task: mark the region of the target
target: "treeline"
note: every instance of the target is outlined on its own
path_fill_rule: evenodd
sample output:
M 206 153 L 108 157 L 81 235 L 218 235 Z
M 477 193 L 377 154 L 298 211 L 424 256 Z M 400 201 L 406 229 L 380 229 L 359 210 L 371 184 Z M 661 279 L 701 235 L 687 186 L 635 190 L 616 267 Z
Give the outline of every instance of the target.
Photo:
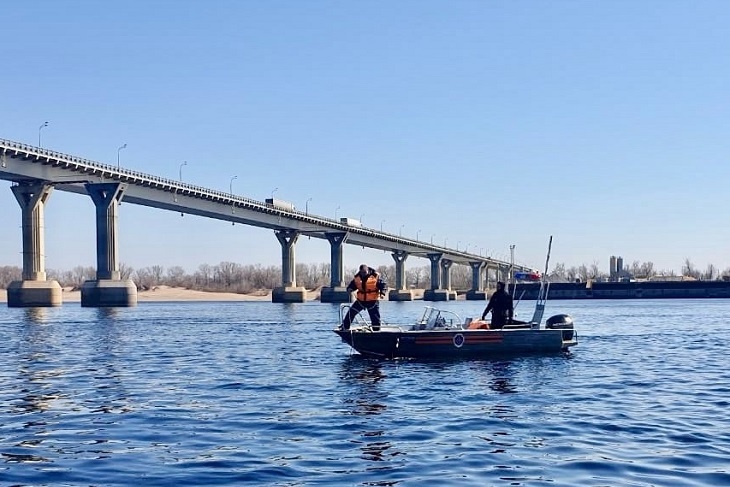
M 205 291 L 247 293 L 263 289 L 272 289 L 282 285 L 282 270 L 280 266 L 245 265 L 232 262 L 222 262 L 216 265 L 201 264 L 195 272 L 189 273 L 180 266 L 165 267 L 158 265 L 136 269 L 124 264 L 120 264 L 120 279 L 130 279 L 142 290 L 162 285 Z M 296 284 L 311 290 L 330 285 L 330 264 L 296 264 Z M 96 279 L 96 269 L 91 266 L 78 266 L 70 270 L 62 271 L 47 269 L 47 280 L 56 280 L 64 288 L 80 288 L 84 281 Z M 406 286 L 410 288 L 430 288 L 430 266 L 423 266 L 406 270 Z M 453 266 L 451 282 L 454 289 L 469 289 L 471 285 L 471 269 L 465 266 Z M 21 280 L 22 268 L 13 266 L 1 266 L 0 271 L 0 288 L 4 289 L 13 281 Z M 376 267 L 376 269 L 392 289 L 395 285 L 395 265 Z M 357 267 L 344 270 L 344 284 L 347 285 L 357 271 Z
M 247 293 L 263 289 L 271 289 L 281 286 L 282 271 L 280 266 L 245 265 L 232 262 L 222 262 L 216 265 L 202 264 L 191 274 L 180 266 L 165 267 L 157 265 L 135 269 L 125 264 L 120 264 L 120 276 L 123 280 L 132 279 L 140 290 L 162 285 L 205 291 Z M 558 262 L 547 276 L 551 282 L 569 282 L 607 279 L 608 275 L 599 271 L 598 264 L 568 267 Z M 311 290 L 330 285 L 330 264 L 296 264 L 296 284 Z M 91 266 L 78 266 L 66 271 L 47 270 L 47 279 L 58 281 L 61 286 L 78 289 L 84 281 L 96 279 L 96 269 Z M 653 263 L 637 261 L 621 270 L 621 276 L 636 278 L 649 278 L 657 276 L 675 277 L 674 271 L 655 271 Z M 682 275 L 701 280 L 715 280 L 730 274 L 730 268 L 720 272 L 718 268 L 711 264 L 702 272 L 687 258 L 682 268 Z M 406 287 L 418 289 L 430 288 L 430 264 L 406 270 Z M 472 283 L 472 269 L 463 265 L 456 265 L 451 268 L 451 288 L 457 290 L 470 290 Z M 15 266 L 0 266 L 0 289 L 6 289 L 10 282 L 21 280 L 22 268 Z M 391 288 L 395 287 L 395 265 L 376 267 Z M 345 269 L 344 284 L 348 283 L 358 269 Z M 497 276 L 490 270 L 489 282 L 494 282 Z

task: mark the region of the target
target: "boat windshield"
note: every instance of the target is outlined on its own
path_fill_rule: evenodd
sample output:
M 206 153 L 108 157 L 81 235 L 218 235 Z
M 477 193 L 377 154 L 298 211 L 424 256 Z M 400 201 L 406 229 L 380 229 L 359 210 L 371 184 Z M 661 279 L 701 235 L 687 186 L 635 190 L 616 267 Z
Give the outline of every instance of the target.
M 451 311 L 439 309 L 434 307 L 426 306 L 423 314 L 416 326 L 417 329 L 450 328 L 461 328 L 462 322 L 460 316 Z

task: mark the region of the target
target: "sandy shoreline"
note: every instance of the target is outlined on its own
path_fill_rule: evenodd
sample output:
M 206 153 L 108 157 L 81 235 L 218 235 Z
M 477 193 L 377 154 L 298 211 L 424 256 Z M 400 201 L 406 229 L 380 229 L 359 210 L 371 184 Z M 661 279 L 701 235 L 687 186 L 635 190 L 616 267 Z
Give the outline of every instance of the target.
M 193 301 L 272 301 L 271 290 L 260 290 L 247 294 L 199 291 L 161 285 L 149 290 L 138 291 L 138 302 L 160 302 Z M 63 288 L 62 302 L 81 302 L 80 291 L 74 291 L 70 288 Z M 320 301 L 320 289 L 308 290 L 307 301 Z M 413 289 L 414 299 L 423 299 L 423 289 Z M 4 289 L 0 289 L 0 303 L 7 303 L 7 293 Z
M 152 289 L 138 292 L 138 302 L 191 301 L 271 301 L 271 290 L 262 290 L 249 294 L 245 294 L 218 292 L 206 292 L 166 286 L 158 286 Z M 80 302 L 80 291 L 74 291 L 69 288 L 64 288 L 62 296 L 62 302 Z M 7 302 L 7 292 L 4 290 L 0 290 L 0 302 L 4 303 Z M 308 299 L 313 299 L 314 296 L 319 297 L 319 291 L 313 291 L 309 293 Z

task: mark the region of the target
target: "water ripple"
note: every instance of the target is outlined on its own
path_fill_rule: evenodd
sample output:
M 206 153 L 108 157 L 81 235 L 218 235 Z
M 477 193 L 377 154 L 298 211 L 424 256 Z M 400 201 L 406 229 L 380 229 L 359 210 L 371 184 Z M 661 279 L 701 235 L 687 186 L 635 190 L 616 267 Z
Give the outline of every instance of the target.
M 0 476 L 7 485 L 236 485 L 471 486 L 498 485 L 523 486 L 689 486 L 730 485 L 727 463 L 730 451 L 730 386 L 726 380 L 729 300 L 672 300 L 664 301 L 565 301 L 548 305 L 576 318 L 581 343 L 569 355 L 492 360 L 414 360 L 374 361 L 351 353 L 330 330 L 337 321 L 337 306 L 317 303 L 278 305 L 271 303 L 146 303 L 131 309 L 97 310 L 70 305 L 42 310 L 0 309 L 0 356 Z M 395 320 L 419 315 L 422 303 L 383 303 L 383 314 Z M 484 303 L 454 302 L 443 304 L 466 316 L 481 313 Z

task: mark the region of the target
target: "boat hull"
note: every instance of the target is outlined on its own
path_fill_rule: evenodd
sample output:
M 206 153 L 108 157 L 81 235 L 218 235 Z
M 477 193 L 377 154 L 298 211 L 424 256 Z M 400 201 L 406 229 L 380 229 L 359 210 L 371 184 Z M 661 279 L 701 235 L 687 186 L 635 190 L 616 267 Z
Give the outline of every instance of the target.
M 335 330 L 342 340 L 362 355 L 386 358 L 480 357 L 484 358 L 507 355 L 541 353 L 557 353 L 566 350 L 577 343 L 573 330 L 549 329 L 474 330 L 465 329 L 459 330 L 445 330 L 405 331 L 395 328 L 374 332 L 367 330 Z

